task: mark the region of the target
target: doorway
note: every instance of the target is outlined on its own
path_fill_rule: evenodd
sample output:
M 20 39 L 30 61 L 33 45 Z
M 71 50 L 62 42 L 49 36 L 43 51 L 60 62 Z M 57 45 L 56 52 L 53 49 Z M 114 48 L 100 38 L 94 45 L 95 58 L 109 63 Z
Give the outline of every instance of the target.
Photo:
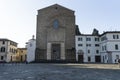
M 112 63 L 112 53 L 110 51 L 108 54 L 108 63 Z
M 101 62 L 101 56 L 95 56 L 95 62 Z
M 83 63 L 83 55 L 78 55 L 78 62 Z
M 60 52 L 61 48 L 60 50 L 60 44 L 52 44 L 51 57 L 52 60 L 60 60 Z

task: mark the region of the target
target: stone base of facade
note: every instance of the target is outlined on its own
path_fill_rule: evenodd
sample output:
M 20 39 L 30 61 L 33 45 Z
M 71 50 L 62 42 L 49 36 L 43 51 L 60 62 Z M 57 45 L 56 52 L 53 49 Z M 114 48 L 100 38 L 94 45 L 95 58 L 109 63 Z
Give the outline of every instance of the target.
M 76 54 L 75 56 L 75 50 L 71 49 L 66 49 L 65 52 L 65 59 L 54 60 L 52 59 L 47 59 L 47 50 L 43 49 L 40 49 L 36 48 L 35 58 L 35 62 L 46 63 L 53 63 L 51 62 L 59 63 L 57 62 L 61 63 L 74 62 L 76 62 L 76 56 L 75 58 Z
M 36 48 L 35 55 L 35 61 L 38 61 L 47 59 L 46 54 L 46 49 L 40 49 Z
M 75 63 L 78 62 L 74 59 L 64 60 L 48 60 L 44 59 L 41 59 L 33 61 L 36 63 Z

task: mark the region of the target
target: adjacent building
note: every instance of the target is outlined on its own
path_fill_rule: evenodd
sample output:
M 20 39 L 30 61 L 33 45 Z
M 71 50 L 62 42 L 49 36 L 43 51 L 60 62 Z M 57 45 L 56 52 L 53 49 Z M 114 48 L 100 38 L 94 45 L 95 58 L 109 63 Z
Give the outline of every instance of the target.
M 7 39 L 0 39 L 0 62 L 11 62 L 15 59 L 13 59 L 13 55 L 17 54 L 17 43 L 11 40 Z M 14 56 L 14 58 L 15 58 L 15 57 Z
M 119 58 L 120 60 L 120 32 L 118 31 L 111 31 L 103 32 L 103 34 L 99 34 L 97 30 L 95 28 L 92 34 L 80 34 L 75 36 L 76 40 L 75 43 L 76 41 L 76 61 L 81 62 L 94 62 L 109 63 L 117 63 L 118 61 Z
M 17 51 L 17 57 L 16 55 L 17 61 L 15 62 L 26 62 L 27 58 L 27 48 L 18 48 Z
M 75 43 L 76 41 L 76 61 L 81 62 L 101 62 L 100 47 L 99 33 L 98 32 L 95 28 L 92 34 L 83 34 L 77 35 L 75 36 L 76 40 Z
M 27 62 L 30 62 L 28 63 L 33 62 L 35 61 L 35 55 L 36 43 L 36 38 L 35 40 L 33 35 L 33 38 L 29 40 L 26 44 L 27 52 Z
M 101 62 L 106 63 L 117 63 L 118 61 L 119 58 L 120 60 L 120 31 L 106 31 L 108 32 L 104 32 L 101 36 L 100 34 L 100 41 L 101 39 L 100 44 L 100 48 L 101 58 Z

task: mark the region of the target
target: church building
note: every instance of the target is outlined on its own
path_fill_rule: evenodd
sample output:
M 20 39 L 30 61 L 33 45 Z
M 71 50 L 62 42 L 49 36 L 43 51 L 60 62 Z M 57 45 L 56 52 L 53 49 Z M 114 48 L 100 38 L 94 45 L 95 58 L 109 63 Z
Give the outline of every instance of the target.
M 64 7 L 57 4 L 51 6 L 38 10 L 37 19 L 37 24 L 36 39 L 36 43 L 35 60 L 36 62 L 45 61 L 61 61 L 74 62 L 76 60 L 75 49 L 75 31 L 76 27 L 75 22 L 75 18 L 74 11 L 70 9 Z

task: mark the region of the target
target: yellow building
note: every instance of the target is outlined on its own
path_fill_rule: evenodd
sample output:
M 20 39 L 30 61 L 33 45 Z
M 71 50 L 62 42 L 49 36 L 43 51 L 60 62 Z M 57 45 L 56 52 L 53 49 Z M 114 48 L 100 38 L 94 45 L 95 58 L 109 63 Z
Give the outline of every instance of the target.
M 9 62 L 26 62 L 26 58 L 27 50 L 26 48 L 17 48 L 17 53 L 15 54 L 11 54 L 11 61 Z
M 18 48 L 17 51 L 18 51 L 16 57 L 17 61 L 20 62 L 26 62 L 27 54 L 27 49 L 25 48 Z

